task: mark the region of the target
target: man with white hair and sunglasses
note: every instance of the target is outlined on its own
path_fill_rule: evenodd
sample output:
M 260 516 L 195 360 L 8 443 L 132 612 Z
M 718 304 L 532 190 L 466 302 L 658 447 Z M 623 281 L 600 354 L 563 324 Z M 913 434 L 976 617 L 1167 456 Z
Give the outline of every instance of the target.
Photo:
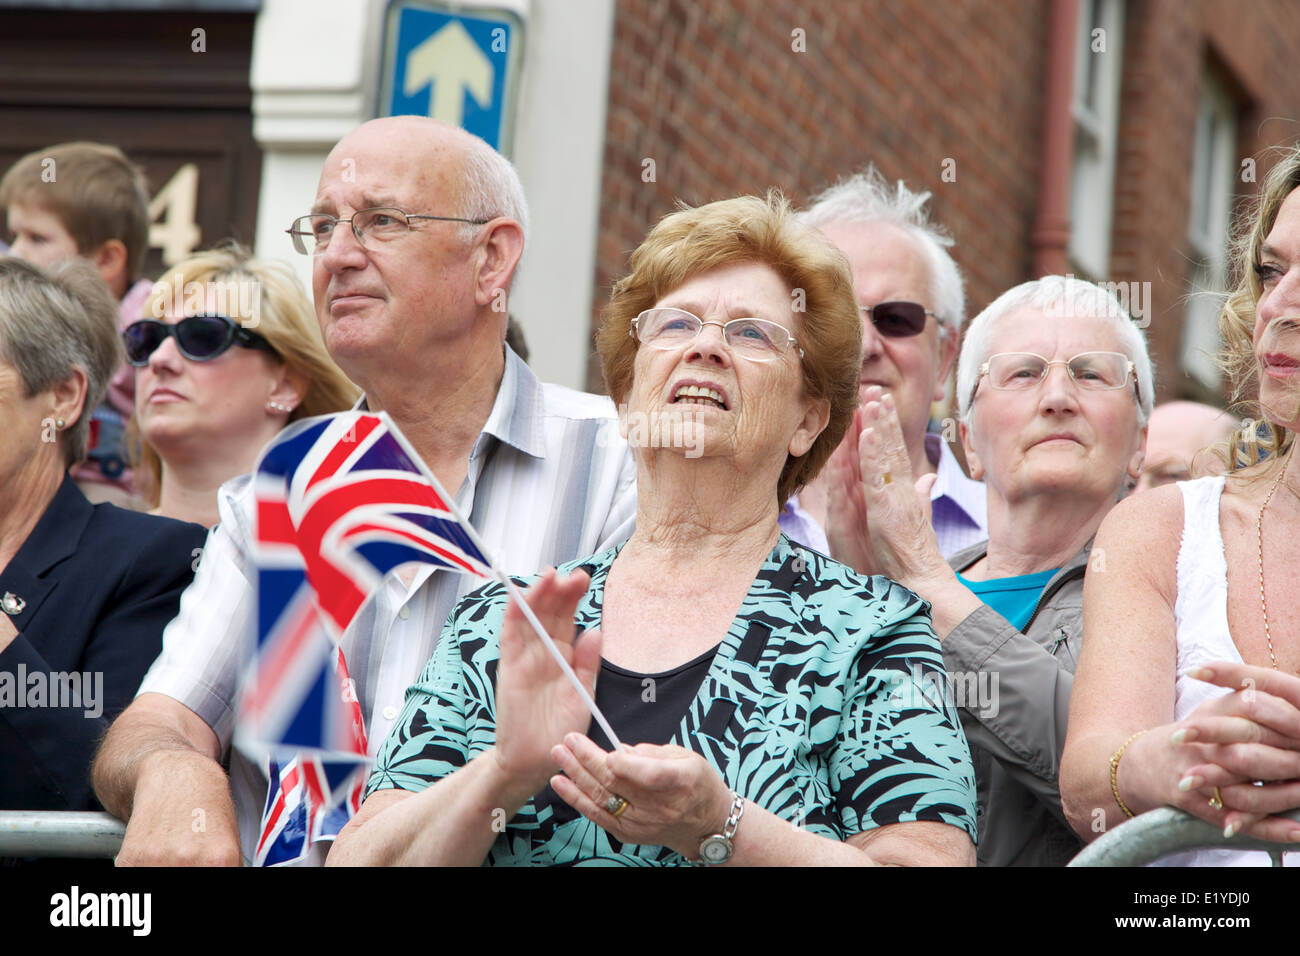
M 941 433 L 928 431 L 932 402 L 941 401 L 956 356 L 965 307 L 962 276 L 948 249 L 953 240 L 930 220 L 926 208 L 930 193 L 912 191 L 901 181 L 891 184 L 870 164 L 865 170 L 838 183 L 816 196 L 801 218 L 818 228 L 847 255 L 864 319 L 864 330 L 860 393 L 865 402 L 867 390 L 876 385 L 893 396 L 914 474 L 935 476 L 930 492 L 933 526 L 945 557 L 987 537 L 986 495 L 983 483 L 969 479 Z M 855 513 L 831 480 L 837 468 L 852 468 L 862 428 L 857 418 L 822 476 L 800 494 L 801 505 L 825 528 L 832 556 L 867 573 L 878 570 L 869 540 L 867 515 Z

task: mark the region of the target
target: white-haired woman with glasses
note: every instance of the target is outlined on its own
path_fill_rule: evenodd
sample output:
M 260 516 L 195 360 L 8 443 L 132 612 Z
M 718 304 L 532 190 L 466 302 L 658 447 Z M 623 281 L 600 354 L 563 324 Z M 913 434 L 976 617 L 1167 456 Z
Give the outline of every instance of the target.
M 1085 840 L 1151 809 L 1172 805 L 1221 828 L 1226 835 L 1300 844 L 1300 821 L 1283 815 L 1300 807 L 1300 548 L 1300 470 L 1293 461 L 1300 422 L 1300 149 L 1287 148 L 1269 174 L 1233 248 L 1237 284 L 1219 316 L 1225 372 L 1251 417 L 1226 447 L 1227 473 L 1146 491 L 1123 504 L 1102 524 L 1097 540 L 1108 556 L 1108 573 L 1090 578 L 1085 594 L 1087 625 L 1061 774 L 1063 809 Z M 1167 856 L 1162 865 L 1269 865 L 1268 855 L 1227 846 Z M 1300 864 L 1300 853 L 1288 853 L 1284 864 Z
M 973 475 L 988 484 L 989 540 L 943 559 L 927 517 L 931 475 L 914 482 L 891 397 L 874 390 L 860 412 L 859 456 L 837 464 L 834 478 L 857 511 L 888 574 L 930 602 L 949 678 L 975 759 L 980 815 L 978 853 L 980 865 L 1063 865 L 1081 846 L 1062 816 L 1057 777 L 1082 626 L 1082 589 L 1092 556 L 1099 571 L 1105 556 L 1089 554 L 1097 526 L 1138 478 L 1153 399 L 1152 370 L 1142 333 L 1111 294 L 1078 279 L 1050 276 L 1012 288 L 972 321 L 960 358 L 957 381 L 962 437 Z
M 135 430 L 140 438 L 136 476 L 138 489 L 157 514 L 211 526 L 218 521 L 218 490 L 223 482 L 251 471 L 262 448 L 291 420 L 348 409 L 359 394 L 325 352 L 311 305 L 298 279 L 285 267 L 258 260 L 240 246 L 230 245 L 199 253 L 174 267 L 156 283 L 141 318 L 123 332 L 128 362 L 137 367 Z
M 636 532 L 624 545 L 544 575 L 526 596 L 627 748 L 614 749 L 498 584 L 474 592 L 452 613 L 429 665 L 379 752 L 364 805 L 330 852 L 330 863 L 588 864 L 973 863 L 974 783 L 955 711 L 924 692 L 943 670 L 925 608 L 915 596 L 885 579 L 864 577 L 779 533 L 780 506 L 826 462 L 856 406 L 861 322 L 845 260 L 817 231 L 797 224 L 782 199 L 746 197 L 679 211 L 661 220 L 631 259 L 632 273 L 617 284 L 597 340 L 607 381 L 639 466 Z

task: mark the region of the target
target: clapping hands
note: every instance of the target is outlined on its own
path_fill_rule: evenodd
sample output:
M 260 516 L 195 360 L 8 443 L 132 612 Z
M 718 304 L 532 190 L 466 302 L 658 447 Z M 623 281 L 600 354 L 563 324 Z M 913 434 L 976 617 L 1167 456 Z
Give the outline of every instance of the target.
M 873 385 L 851 423 L 848 434 L 832 455 L 827 495 L 827 533 L 833 557 L 863 573 L 879 573 L 909 585 L 933 576 L 945 577 L 951 575 L 930 523 L 930 492 L 937 477 L 931 473 L 916 480 L 892 396 Z

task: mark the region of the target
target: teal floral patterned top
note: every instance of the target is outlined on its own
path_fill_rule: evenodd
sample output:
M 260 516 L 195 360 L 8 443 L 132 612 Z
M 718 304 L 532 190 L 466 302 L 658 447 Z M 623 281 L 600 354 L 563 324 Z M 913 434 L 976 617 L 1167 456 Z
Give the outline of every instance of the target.
M 761 807 L 812 832 L 841 841 L 867 829 L 900 822 L 933 821 L 960 827 L 975 840 L 974 781 L 969 749 L 953 706 L 942 699 L 943 662 L 925 601 L 885 577 L 864 577 L 816 552 L 795 545 L 782 535 L 752 584 L 672 742 L 702 754 L 731 788 Z M 366 794 L 391 787 L 420 792 L 493 746 L 495 729 L 494 688 L 506 590 L 494 583 L 467 595 L 454 611 L 420 680 L 408 689 L 404 709 L 380 749 Z M 662 846 L 623 844 L 567 806 L 547 786 L 506 824 L 484 860 L 487 865 L 684 865 L 686 858 Z M 574 618 L 580 630 L 600 626 L 604 582 L 618 551 L 614 549 L 561 567 L 562 573 L 581 567 L 592 579 Z

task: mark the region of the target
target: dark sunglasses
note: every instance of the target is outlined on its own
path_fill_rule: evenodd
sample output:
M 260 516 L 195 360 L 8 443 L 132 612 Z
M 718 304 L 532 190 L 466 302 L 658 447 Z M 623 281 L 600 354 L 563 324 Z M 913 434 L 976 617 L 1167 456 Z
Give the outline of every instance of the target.
M 132 324 L 122 333 L 128 362 L 133 366 L 142 367 L 147 365 L 152 354 L 170 336 L 174 336 L 180 353 L 187 359 L 198 362 L 211 360 L 221 355 L 233 345 L 274 352 L 273 347 L 264 337 L 243 327 L 227 316 L 217 314 L 189 316 L 172 325 L 155 319 L 143 319 Z
M 927 315 L 938 316 L 933 311 L 925 309 L 923 305 L 909 301 L 894 301 L 880 303 L 872 307 L 861 307 L 862 311 L 869 315 L 877 332 L 884 337 L 908 337 L 920 334 L 924 329 Z

